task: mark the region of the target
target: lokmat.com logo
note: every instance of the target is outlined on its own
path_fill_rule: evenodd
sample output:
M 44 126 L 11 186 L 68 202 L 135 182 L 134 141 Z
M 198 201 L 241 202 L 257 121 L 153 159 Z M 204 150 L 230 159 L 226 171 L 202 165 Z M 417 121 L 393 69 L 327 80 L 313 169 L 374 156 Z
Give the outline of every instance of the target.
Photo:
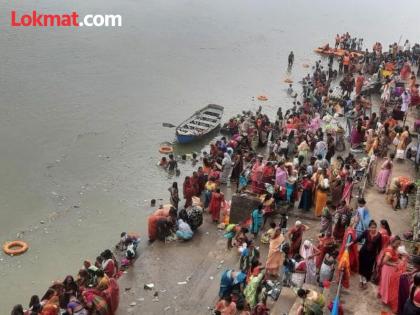
M 11 26 L 14 27 L 80 27 L 84 26 L 89 27 L 122 27 L 122 19 L 121 15 L 105 14 L 107 15 L 93 14 L 87 14 L 81 17 L 80 18 L 78 13 L 73 11 L 69 14 L 48 14 L 40 13 L 35 10 L 29 14 L 27 13 L 20 15 L 15 11 L 11 11 Z

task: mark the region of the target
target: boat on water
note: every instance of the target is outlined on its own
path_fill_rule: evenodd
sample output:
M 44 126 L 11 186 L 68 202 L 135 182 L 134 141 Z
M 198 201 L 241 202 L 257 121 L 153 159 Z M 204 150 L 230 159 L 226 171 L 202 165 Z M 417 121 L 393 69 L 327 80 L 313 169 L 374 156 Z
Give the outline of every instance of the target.
M 178 142 L 182 144 L 190 143 L 203 137 L 207 135 L 219 127 L 220 127 L 222 115 L 223 115 L 224 107 L 219 105 L 213 104 L 209 104 L 200 110 L 196 112 L 190 117 L 180 124 L 176 129 L 176 137 Z

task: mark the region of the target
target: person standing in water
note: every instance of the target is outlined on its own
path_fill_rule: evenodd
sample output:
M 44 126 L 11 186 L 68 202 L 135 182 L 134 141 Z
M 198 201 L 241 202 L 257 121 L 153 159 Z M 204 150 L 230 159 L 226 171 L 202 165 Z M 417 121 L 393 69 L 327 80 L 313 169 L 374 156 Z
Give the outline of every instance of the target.
M 294 60 L 294 55 L 293 51 L 291 51 L 288 57 L 288 66 L 289 68 L 293 66 Z
M 170 202 L 172 206 L 176 209 L 178 209 L 178 204 L 180 200 L 179 195 L 178 186 L 177 182 L 173 182 L 172 186 L 168 189 L 170 193 Z

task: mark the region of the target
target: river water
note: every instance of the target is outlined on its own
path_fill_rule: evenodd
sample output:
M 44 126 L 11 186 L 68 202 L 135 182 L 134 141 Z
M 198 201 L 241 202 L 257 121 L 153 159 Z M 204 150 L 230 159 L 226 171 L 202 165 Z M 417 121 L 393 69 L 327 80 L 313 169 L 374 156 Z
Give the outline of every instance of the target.
M 407 38 L 413 42 L 419 38 L 417 23 L 420 4 L 417 0 L 406 1 L 401 9 L 396 10 L 395 1 L 370 1 L 252 0 L 210 1 L 198 0 L 148 1 L 140 0 L 42 1 L 29 0 L 16 2 L 0 1 L 1 34 L 0 91 L 0 242 L 21 237 L 30 244 L 30 250 L 24 255 L 12 258 L 0 253 L 0 314 L 7 314 L 15 303 L 27 304 L 32 293 L 42 295 L 52 280 L 61 279 L 68 273 L 75 274 L 85 258 L 93 259 L 99 252 L 115 243 L 121 231 L 146 231 L 146 217 L 151 210 L 148 206 L 151 198 L 168 199 L 167 189 L 172 180 L 156 167 L 159 143 L 174 140 L 174 129 L 162 128 L 162 122 L 178 123 L 206 104 L 215 103 L 225 106 L 225 118 L 244 110 L 255 109 L 260 105 L 251 98 L 262 93 L 270 98 L 263 105 L 265 112 L 273 114 L 279 105 L 288 108 L 291 101 L 287 98 L 283 81 L 288 76 L 298 79 L 307 73 L 302 64 L 311 63 L 318 58 L 311 50 L 328 40 L 332 43 L 335 33 L 348 31 L 355 36 L 362 36 L 370 47 L 377 39 L 385 44 Z M 10 10 L 30 13 L 33 9 L 47 13 L 64 13 L 77 10 L 79 14 L 121 14 L 124 20 L 121 28 L 82 28 L 76 29 L 32 28 L 10 28 Z M 291 49 L 295 51 L 295 65 L 290 76 L 286 72 L 287 55 Z M 178 153 L 202 149 L 203 143 L 187 147 L 177 147 Z M 182 166 L 184 177 L 191 167 Z

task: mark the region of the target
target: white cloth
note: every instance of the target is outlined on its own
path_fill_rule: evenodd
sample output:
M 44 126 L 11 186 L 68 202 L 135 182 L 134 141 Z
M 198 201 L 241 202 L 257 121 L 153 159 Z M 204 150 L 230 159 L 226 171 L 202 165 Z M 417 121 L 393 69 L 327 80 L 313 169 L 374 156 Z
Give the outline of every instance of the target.
M 180 230 L 182 232 L 186 232 L 193 233 L 189 225 L 181 219 L 179 219 L 178 222 L 178 230 Z

